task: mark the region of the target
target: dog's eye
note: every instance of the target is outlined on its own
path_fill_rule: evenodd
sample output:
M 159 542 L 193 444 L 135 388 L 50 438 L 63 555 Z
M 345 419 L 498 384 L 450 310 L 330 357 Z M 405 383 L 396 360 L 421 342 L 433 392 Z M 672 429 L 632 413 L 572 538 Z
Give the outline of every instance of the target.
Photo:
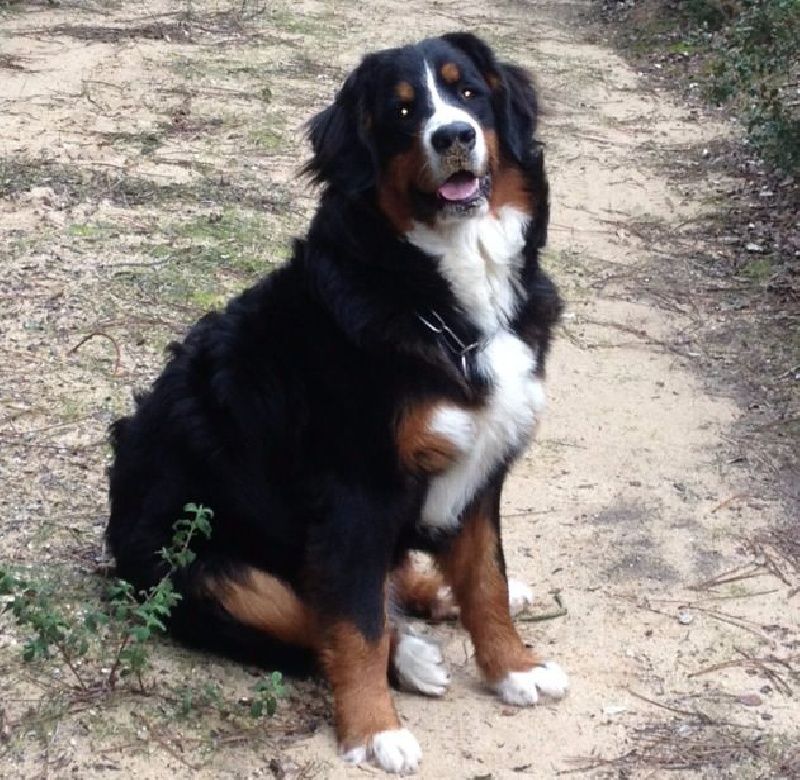
M 474 92 L 470 87 L 465 87 L 461 89 L 461 94 L 464 99 L 468 100 L 474 97 Z
M 398 108 L 398 116 L 404 119 L 408 118 L 412 112 L 412 105 L 409 103 L 402 103 Z

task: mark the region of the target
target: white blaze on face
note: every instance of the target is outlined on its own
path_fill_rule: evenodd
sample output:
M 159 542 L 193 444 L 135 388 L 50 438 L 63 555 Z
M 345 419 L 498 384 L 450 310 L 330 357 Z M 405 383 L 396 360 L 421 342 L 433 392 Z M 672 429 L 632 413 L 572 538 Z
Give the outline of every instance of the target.
M 482 130 L 472 115 L 463 109 L 447 102 L 439 92 L 434 73 L 429 64 L 425 61 L 425 81 L 433 109 L 433 113 L 424 126 L 422 133 L 423 146 L 434 177 L 437 181 L 446 178 L 445 173 L 442 168 L 440 155 L 434 149 L 432 143 L 432 137 L 435 131 L 441 127 L 457 122 L 464 122 L 472 126 L 476 135 L 475 143 L 472 153 L 471 168 L 476 175 L 481 175 L 485 169 L 487 154 L 486 144 Z M 447 175 L 454 172 L 447 170 Z

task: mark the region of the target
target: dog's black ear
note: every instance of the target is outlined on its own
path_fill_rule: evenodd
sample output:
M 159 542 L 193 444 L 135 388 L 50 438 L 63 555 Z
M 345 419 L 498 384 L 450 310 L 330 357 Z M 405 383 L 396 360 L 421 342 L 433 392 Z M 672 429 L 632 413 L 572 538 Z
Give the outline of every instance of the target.
M 530 76 L 525 69 L 509 63 L 502 63 L 497 60 L 491 48 L 481 39 L 471 33 L 452 33 L 441 36 L 444 40 L 462 51 L 473 60 L 491 89 L 498 127 L 499 140 L 505 151 L 519 163 L 527 162 L 533 150 L 538 111 L 537 96 Z
M 347 79 L 331 105 L 313 117 L 305 127 L 314 155 L 302 168 L 303 173 L 308 174 L 315 183 L 327 185 L 347 195 L 354 196 L 367 190 L 374 185 L 377 171 L 374 148 L 369 135 L 370 118 L 365 105 L 365 98 L 369 93 L 370 75 L 372 68 L 368 57 L 361 64 Z

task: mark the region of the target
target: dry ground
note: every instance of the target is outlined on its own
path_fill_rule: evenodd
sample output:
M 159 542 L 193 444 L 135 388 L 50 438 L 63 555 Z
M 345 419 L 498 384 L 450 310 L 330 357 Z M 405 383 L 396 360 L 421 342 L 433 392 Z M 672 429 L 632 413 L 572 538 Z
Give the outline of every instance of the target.
M 690 287 L 691 252 L 675 255 L 673 239 L 717 205 L 707 183 L 671 180 L 662 166 L 692 146 L 725 134 L 653 95 L 610 50 L 583 42 L 576 2 L 266 1 L 122 2 L 0 3 L 0 559 L 36 577 L 56 577 L 65 594 L 91 600 L 99 589 L 105 514 L 106 426 L 158 372 L 164 346 L 195 318 L 286 258 L 288 242 L 307 222 L 315 195 L 294 173 L 306 153 L 299 126 L 329 99 L 347 71 L 366 50 L 460 27 L 475 30 L 537 74 L 547 112 L 543 128 L 553 189 L 553 221 L 546 261 L 569 303 L 549 374 L 550 410 L 538 442 L 515 470 L 504 500 L 507 557 L 512 574 L 535 585 L 538 613 L 552 613 L 557 591 L 567 615 L 520 623 L 522 632 L 570 671 L 574 687 L 566 701 L 523 711 L 501 706 L 478 685 L 468 642 L 454 626 L 428 627 L 442 642 L 454 670 L 453 687 L 441 701 L 398 694 L 399 711 L 426 751 L 421 776 L 429 778 L 546 778 L 573 771 L 592 777 L 761 777 L 791 777 L 797 739 L 798 572 L 770 546 L 751 544 L 755 532 L 783 519 L 765 455 L 739 447 L 735 431 L 750 411 L 697 374 L 692 335 L 704 318 Z M 373 770 L 343 768 L 334 755 L 325 688 L 308 683 L 294 685 L 275 719 L 251 724 L 235 709 L 253 682 L 253 671 L 161 642 L 155 647 L 146 696 L 80 697 L 71 690 L 64 669 L 22 663 L 19 633 L 0 617 L 0 774 L 4 777 L 358 777 Z M 230 704 L 181 706 L 181 697 L 212 681 Z

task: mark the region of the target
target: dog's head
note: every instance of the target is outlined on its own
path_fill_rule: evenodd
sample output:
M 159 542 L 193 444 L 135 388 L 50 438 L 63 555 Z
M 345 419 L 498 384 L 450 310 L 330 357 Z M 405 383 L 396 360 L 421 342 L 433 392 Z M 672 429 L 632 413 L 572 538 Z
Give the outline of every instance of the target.
M 498 62 L 490 48 L 473 34 L 454 33 L 413 45 L 369 54 L 346 81 L 332 105 L 313 118 L 308 127 L 314 154 L 306 169 L 315 180 L 349 197 L 373 193 L 378 205 L 398 230 L 407 231 L 415 219 L 432 224 L 440 220 L 463 219 L 511 204 L 532 214 L 536 207 L 531 172 L 541 174 L 538 148 L 533 139 L 536 123 L 536 97 L 530 79 L 521 68 Z

